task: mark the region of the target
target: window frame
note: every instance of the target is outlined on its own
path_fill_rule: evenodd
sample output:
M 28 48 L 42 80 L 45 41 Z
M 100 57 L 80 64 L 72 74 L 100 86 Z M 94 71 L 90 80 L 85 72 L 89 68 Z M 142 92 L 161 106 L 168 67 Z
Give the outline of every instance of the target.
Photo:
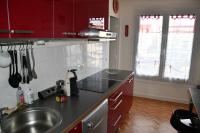
M 137 73 L 135 74 L 136 78 L 141 79 L 158 81 L 167 82 L 179 83 L 183 83 L 187 84 L 191 82 L 192 78 L 192 73 L 191 71 L 194 66 L 195 63 L 192 63 L 195 61 L 194 58 L 195 44 L 200 37 L 198 37 L 200 34 L 198 28 L 200 29 L 200 24 L 197 23 L 200 23 L 200 14 L 195 12 L 191 12 L 181 12 L 165 13 L 161 13 L 158 15 L 163 16 L 163 25 L 162 30 L 161 47 L 160 58 L 159 75 L 157 76 L 151 76 L 137 75 Z M 170 15 L 172 15 L 173 14 L 194 14 L 196 15 L 196 19 L 194 25 L 194 33 L 192 50 L 191 61 L 190 65 L 189 76 L 188 80 L 172 79 L 166 78 L 164 77 L 164 73 L 166 57 L 167 43 L 168 37 L 169 19 Z M 136 61 L 138 49 L 139 32 L 140 22 L 140 16 L 146 14 L 155 15 L 153 14 L 158 14 L 158 11 L 157 13 L 149 11 L 147 12 L 142 12 L 138 13 L 135 17 L 135 25 L 134 40 L 133 53 L 134 51 L 133 58 L 133 64 L 134 70 L 136 73 Z

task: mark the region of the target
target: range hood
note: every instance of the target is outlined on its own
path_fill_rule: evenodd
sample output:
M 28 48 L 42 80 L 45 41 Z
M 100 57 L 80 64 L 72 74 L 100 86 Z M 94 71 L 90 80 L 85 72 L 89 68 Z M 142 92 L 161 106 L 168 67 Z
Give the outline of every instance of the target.
M 90 28 L 88 29 L 82 30 L 79 34 L 79 36 L 88 38 L 90 40 L 101 40 L 110 41 L 114 41 L 116 39 L 117 35 L 118 34 L 110 31 L 106 31 Z

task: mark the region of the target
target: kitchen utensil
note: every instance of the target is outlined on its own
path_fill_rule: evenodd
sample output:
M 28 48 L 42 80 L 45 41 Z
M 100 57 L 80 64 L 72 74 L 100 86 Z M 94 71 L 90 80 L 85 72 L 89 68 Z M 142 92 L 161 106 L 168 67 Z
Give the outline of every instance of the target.
M 8 81 L 10 85 L 11 85 L 9 81 L 12 79 L 10 79 L 12 75 L 12 59 L 13 61 L 12 57 L 12 53 L 9 49 L 8 53 L 10 54 L 11 60 L 11 64 L 9 66 L 9 77 Z
M 23 58 L 23 52 L 24 51 L 20 50 L 20 61 L 21 69 L 22 81 L 23 85 L 25 82 L 25 76 L 24 71 Z
M 11 59 L 10 55 L 7 51 L 3 51 L 3 49 L 1 49 L 0 54 L 0 67 L 4 68 L 9 66 L 11 63 Z
M 27 55 L 25 56 L 24 54 L 23 57 L 23 65 L 24 71 L 25 83 L 29 84 L 29 80 L 30 82 L 29 77 L 28 68 L 27 63 Z
M 27 78 L 28 76 L 30 82 L 32 79 L 32 74 L 31 65 L 29 53 L 29 49 L 27 47 L 26 52 L 26 59 L 27 57 L 26 64 L 27 62 L 26 66 L 27 64 L 28 75 Z
M 32 71 L 32 77 L 35 79 L 37 79 L 37 74 L 35 70 L 35 60 L 34 55 L 33 48 L 31 48 L 31 55 L 33 64 Z
M 16 80 L 16 82 L 17 80 L 19 84 L 22 80 L 22 78 L 19 72 L 18 71 L 18 57 L 16 49 L 14 52 L 15 59 L 16 71 L 16 72 L 14 76 L 14 77 Z
M 23 75 L 22 79 L 23 83 L 26 83 L 26 66 L 25 61 L 26 63 L 26 57 L 24 53 L 23 52 L 22 59 L 22 63 L 23 67 L 22 65 L 23 71 Z
M 20 71 L 22 78 L 22 83 L 23 81 L 23 66 L 22 62 L 23 64 L 22 59 L 22 53 L 20 49 L 19 54 L 20 60 L 18 61 L 20 61 L 21 73 Z
M 14 88 L 18 88 L 19 84 L 16 78 L 15 77 L 15 66 L 14 55 L 14 51 L 10 51 L 11 60 L 12 64 L 11 62 L 12 72 L 10 75 L 10 76 L 8 80 L 10 85 Z M 11 70 L 11 69 L 10 68 L 10 70 Z

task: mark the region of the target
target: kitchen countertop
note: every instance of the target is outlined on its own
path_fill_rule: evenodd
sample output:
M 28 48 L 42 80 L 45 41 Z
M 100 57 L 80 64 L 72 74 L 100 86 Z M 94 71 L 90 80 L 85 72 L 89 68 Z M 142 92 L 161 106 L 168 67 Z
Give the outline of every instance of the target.
M 199 119 L 200 117 L 200 89 L 194 88 L 189 88 L 189 90 L 191 95 L 192 101 L 194 105 L 197 112 Z
M 133 71 L 122 70 L 110 69 L 105 69 L 101 71 L 94 74 L 88 77 L 92 78 L 107 79 L 111 80 L 122 81 L 126 79 L 128 75 L 132 74 L 130 73 L 134 74 Z M 113 72 L 114 74 L 109 74 L 109 71 L 111 71 L 111 73 Z
M 57 133 L 66 132 L 73 128 L 78 123 L 93 110 L 105 99 L 109 97 L 125 79 L 133 72 L 131 71 L 122 70 L 118 70 L 118 74 L 112 75 L 105 73 L 108 69 L 106 69 L 90 76 L 88 77 L 93 78 L 102 78 L 116 80 L 116 83 L 111 86 L 107 91 L 103 93 L 99 93 L 88 91 L 80 90 L 79 95 L 78 97 L 68 97 L 67 102 L 63 103 L 57 103 L 54 96 L 48 98 L 44 100 L 38 100 L 30 107 L 49 107 L 54 109 L 61 113 L 61 114 L 63 118 L 61 125 L 52 131 L 52 133 Z

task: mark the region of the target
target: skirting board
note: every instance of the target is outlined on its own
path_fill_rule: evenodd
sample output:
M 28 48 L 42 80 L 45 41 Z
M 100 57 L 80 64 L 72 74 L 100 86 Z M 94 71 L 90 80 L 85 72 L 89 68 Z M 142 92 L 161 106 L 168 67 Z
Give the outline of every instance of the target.
M 165 97 L 152 95 L 148 95 L 134 92 L 134 94 L 133 95 L 137 97 L 140 97 L 152 99 L 163 101 L 166 101 L 180 103 L 189 104 L 189 99 L 181 99 L 169 97 Z

